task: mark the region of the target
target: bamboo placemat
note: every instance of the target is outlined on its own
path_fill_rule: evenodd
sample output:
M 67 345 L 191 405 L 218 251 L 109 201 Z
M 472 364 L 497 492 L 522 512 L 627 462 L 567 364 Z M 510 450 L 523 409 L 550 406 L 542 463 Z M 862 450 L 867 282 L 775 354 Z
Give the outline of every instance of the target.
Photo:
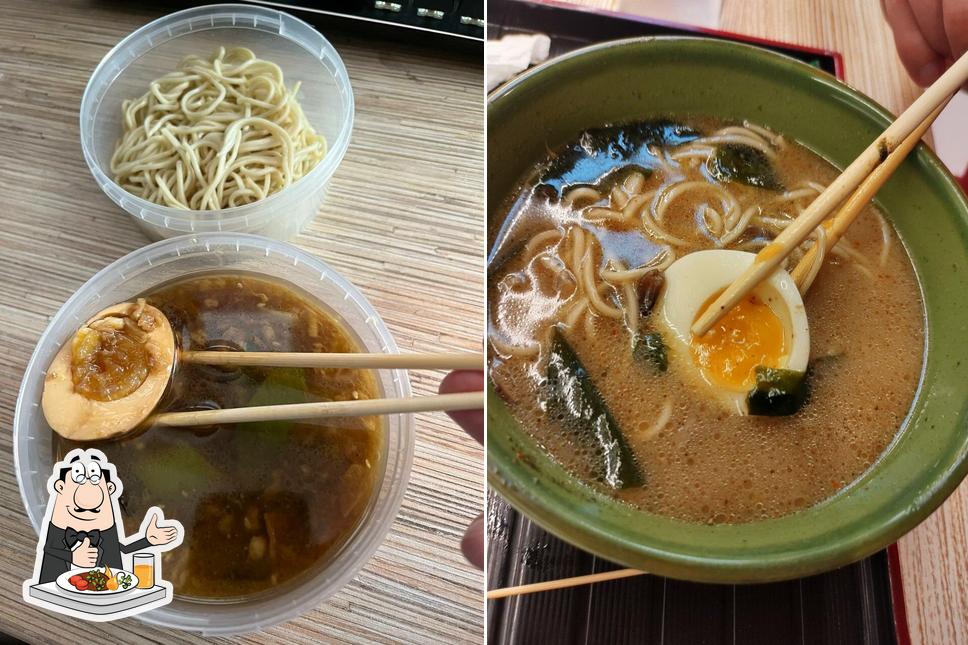
M 760 585 L 718 585 L 693 583 L 649 575 L 520 596 L 488 602 L 488 642 L 497 645 L 515 645 L 539 642 L 581 645 L 604 643 L 611 645 L 658 643 L 665 645 L 714 645 L 835 644 L 896 645 L 885 551 L 838 570 L 806 578 Z M 488 495 L 488 587 L 492 589 L 613 570 L 621 567 L 584 552 L 556 538 L 509 507 L 496 493 Z
M 77 1 L 54 4 L 0 0 L 0 211 L 0 428 L 0 531 L 4 536 L 0 559 L 7 583 L 0 586 L 0 632 L 34 642 L 68 639 L 104 642 L 191 642 L 193 635 L 153 629 L 134 619 L 99 625 L 64 618 L 23 604 L 19 582 L 30 575 L 36 540 L 21 501 L 13 469 L 10 430 L 20 379 L 36 341 L 54 312 L 84 281 L 108 263 L 148 242 L 128 216 L 99 191 L 83 160 L 78 137 L 78 108 L 87 78 L 102 56 L 130 31 L 185 4 Z M 323 30 L 345 60 L 356 96 L 356 124 L 348 154 L 334 177 L 324 209 L 295 243 L 325 260 L 356 284 L 372 302 L 404 351 L 481 350 L 483 328 L 483 75 L 480 55 L 458 55 Z M 402 509 L 386 541 L 355 581 L 315 610 L 285 624 L 243 638 L 244 642 L 396 641 L 413 642 L 481 642 L 483 635 L 483 575 L 465 562 L 458 547 L 465 526 L 480 513 L 483 503 L 483 457 L 481 449 L 440 412 L 417 416 L 417 450 L 411 481 Z M 435 393 L 441 374 L 422 372 L 411 375 L 416 396 Z

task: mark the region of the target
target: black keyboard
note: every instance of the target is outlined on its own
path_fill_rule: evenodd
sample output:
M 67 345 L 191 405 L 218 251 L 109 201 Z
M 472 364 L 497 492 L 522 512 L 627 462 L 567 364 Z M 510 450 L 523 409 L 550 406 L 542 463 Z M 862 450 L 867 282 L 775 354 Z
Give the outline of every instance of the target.
M 467 41 L 483 43 L 485 33 L 484 0 L 246 0 L 250 2 L 300 14 L 310 21 L 313 16 L 342 18 L 369 23 L 375 26 L 399 28 L 410 30 L 414 36 L 429 34 Z

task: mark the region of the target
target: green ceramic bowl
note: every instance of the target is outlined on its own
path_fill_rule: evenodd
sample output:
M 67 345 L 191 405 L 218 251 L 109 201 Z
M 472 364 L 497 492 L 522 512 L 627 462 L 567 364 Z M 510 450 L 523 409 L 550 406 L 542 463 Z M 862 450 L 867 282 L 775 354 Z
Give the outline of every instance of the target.
M 957 487 L 968 467 L 968 202 L 947 171 L 928 149 L 922 145 L 882 189 L 877 200 L 899 233 L 912 258 L 922 288 L 927 320 L 926 358 L 917 398 L 896 439 L 870 471 L 836 496 L 812 508 L 778 519 L 739 525 L 712 526 L 686 523 L 635 510 L 589 489 L 552 461 L 518 424 L 491 386 L 488 393 L 488 467 L 490 484 L 521 511 L 560 538 L 609 560 L 671 577 L 710 582 L 756 582 L 799 577 L 845 565 L 885 547 L 923 520 Z M 488 186 L 489 238 L 492 242 L 503 220 L 500 204 L 533 163 L 551 147 L 567 142 L 584 128 L 660 115 L 706 114 L 727 119 L 749 119 L 802 142 L 843 169 L 889 124 L 892 115 L 873 101 L 807 64 L 745 45 L 695 38 L 649 38 L 608 43 L 580 50 L 532 70 L 494 93 L 488 105 Z

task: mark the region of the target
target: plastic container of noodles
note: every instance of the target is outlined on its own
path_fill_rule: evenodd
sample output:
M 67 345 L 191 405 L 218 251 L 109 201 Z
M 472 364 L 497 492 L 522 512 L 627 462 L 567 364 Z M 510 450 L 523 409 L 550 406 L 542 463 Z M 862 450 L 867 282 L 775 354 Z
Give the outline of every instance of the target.
M 234 4 L 220 4 L 187 9 L 156 20 L 131 33 L 106 54 L 89 80 L 80 105 L 80 137 L 84 156 L 94 177 L 107 196 L 126 211 L 153 240 L 185 234 L 222 231 L 258 234 L 282 240 L 295 236 L 315 215 L 324 201 L 331 178 L 345 155 L 354 121 L 354 98 L 345 66 L 334 47 L 310 25 L 286 13 L 269 8 Z M 328 150 L 323 159 L 306 175 L 281 190 L 251 204 L 217 210 L 188 210 L 165 206 L 138 197 L 116 184 L 109 162 L 122 133 L 122 102 L 142 96 L 151 82 L 174 70 L 186 55 L 209 57 L 219 48 L 246 47 L 258 57 L 276 63 L 282 69 L 287 88 L 301 82 L 298 100 L 310 124 L 326 138 Z
M 52 431 L 45 421 L 40 405 L 46 369 L 61 346 L 72 336 L 78 325 L 109 304 L 127 301 L 163 283 L 203 272 L 243 272 L 288 283 L 334 316 L 366 352 L 398 352 L 396 344 L 377 312 L 352 284 L 319 259 L 286 243 L 255 236 L 222 233 L 180 237 L 154 243 L 115 261 L 86 282 L 58 311 L 39 340 L 27 368 L 20 389 L 13 424 L 13 453 L 21 495 L 34 530 L 40 532 L 47 502 L 46 484 L 53 464 Z M 236 599 L 198 600 L 176 597 L 171 604 L 138 616 L 147 623 L 209 635 L 241 633 L 263 629 L 312 609 L 353 579 L 383 541 L 397 514 L 410 474 L 414 448 L 414 420 L 412 415 L 387 415 L 381 474 L 376 475 L 372 497 L 355 532 L 333 556 L 292 579 L 251 596 Z M 412 394 L 406 370 L 375 370 L 378 394 L 384 397 L 407 397 Z

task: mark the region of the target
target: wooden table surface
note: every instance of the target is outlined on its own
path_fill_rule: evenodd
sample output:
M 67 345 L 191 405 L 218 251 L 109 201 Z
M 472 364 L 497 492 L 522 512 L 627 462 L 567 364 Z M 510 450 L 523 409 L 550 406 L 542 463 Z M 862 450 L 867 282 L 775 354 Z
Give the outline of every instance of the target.
M 792 2 L 769 0 L 723 0 L 719 26 L 726 31 L 837 51 L 843 55 L 847 83 L 870 96 L 896 114 L 904 110 L 922 91 L 908 77 L 896 53 L 890 29 L 884 20 L 877 0 L 799 0 Z M 965 482 L 932 516 L 898 542 L 909 631 L 913 645 L 941 643 L 968 643 L 968 482 Z M 622 0 L 565 0 L 577 4 L 618 11 L 623 11 Z
M 57 309 L 82 283 L 107 264 L 148 242 L 130 218 L 99 191 L 83 160 L 78 137 L 78 107 L 87 78 L 103 55 L 122 37 L 147 22 L 180 7 L 166 3 L 94 2 L 31 3 L 0 0 L 0 219 L 0 460 L 0 564 L 6 583 L 0 586 L 0 632 L 34 642 L 50 642 L 56 630 L 71 626 L 70 642 L 130 642 L 135 636 L 161 643 L 193 641 L 190 633 L 162 631 L 131 619 L 100 625 L 64 618 L 22 603 L 20 585 L 30 574 L 37 542 L 20 499 L 13 467 L 10 430 L 21 377 L 36 341 Z M 344 58 L 356 95 L 356 124 L 350 149 L 334 178 L 324 210 L 294 243 L 324 259 L 358 286 L 380 312 L 403 351 L 480 350 L 483 333 L 483 85 L 481 55 L 460 55 L 349 35 L 334 27 L 322 29 Z M 299 618 L 242 639 L 248 642 L 391 641 L 440 643 L 483 641 L 483 574 L 466 563 L 458 547 L 465 526 L 482 511 L 484 495 L 482 450 L 441 413 L 418 414 L 416 455 L 410 484 L 400 513 L 385 542 L 355 580 L 322 605 Z M 411 376 L 416 396 L 436 392 L 440 373 L 415 373 Z

